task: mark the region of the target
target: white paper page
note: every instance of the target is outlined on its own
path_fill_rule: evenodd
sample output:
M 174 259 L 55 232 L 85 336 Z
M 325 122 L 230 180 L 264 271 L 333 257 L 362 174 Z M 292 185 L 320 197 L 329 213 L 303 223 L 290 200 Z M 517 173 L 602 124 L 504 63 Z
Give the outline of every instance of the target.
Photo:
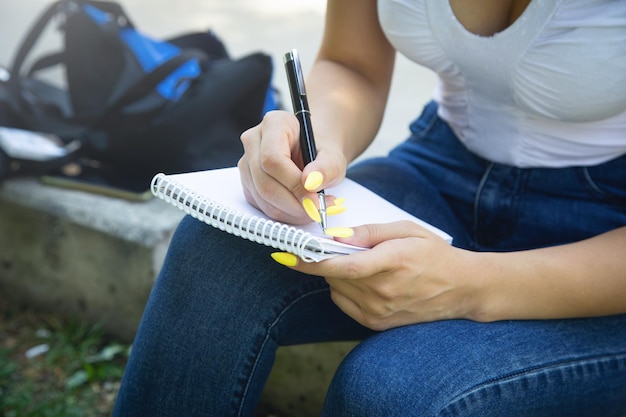
M 449 242 L 453 239 L 446 233 L 419 219 L 390 203 L 371 191 L 349 179 L 345 179 L 342 183 L 335 187 L 326 189 L 326 194 L 345 198 L 346 211 L 340 215 L 328 216 L 328 227 L 352 227 L 365 224 L 386 223 L 403 220 L 410 220 L 430 230 Z M 168 175 L 172 180 L 214 202 L 237 211 L 267 218 L 264 214 L 250 205 L 244 198 L 238 168 L 229 168 L 172 175 Z M 313 222 L 305 225 L 295 225 L 299 228 L 317 236 L 328 237 L 323 234 L 319 224 Z

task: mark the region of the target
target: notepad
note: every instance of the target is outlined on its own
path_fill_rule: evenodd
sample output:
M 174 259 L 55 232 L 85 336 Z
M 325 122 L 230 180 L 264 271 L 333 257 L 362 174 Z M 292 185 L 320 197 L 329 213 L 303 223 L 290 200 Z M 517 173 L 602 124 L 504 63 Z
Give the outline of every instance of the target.
M 339 242 L 323 234 L 318 223 L 296 226 L 275 221 L 270 219 L 246 201 L 243 194 L 238 168 L 227 168 L 170 175 L 156 174 L 151 183 L 151 191 L 157 197 L 189 214 L 200 221 L 226 232 L 257 243 L 295 254 L 307 262 L 320 261 L 339 255 L 344 255 L 368 249 Z M 345 198 L 346 212 L 328 218 L 329 226 L 353 227 L 364 224 L 386 223 L 402 220 L 409 220 L 419 224 L 451 243 L 452 238 L 445 232 L 415 217 L 350 179 L 345 179 L 338 186 L 326 189 L 326 194 Z

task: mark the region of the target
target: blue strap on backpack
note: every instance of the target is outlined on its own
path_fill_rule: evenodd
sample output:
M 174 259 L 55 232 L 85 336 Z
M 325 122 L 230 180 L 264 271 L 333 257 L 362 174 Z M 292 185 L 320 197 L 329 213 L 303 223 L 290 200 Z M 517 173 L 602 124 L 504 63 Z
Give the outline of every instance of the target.
M 0 120 L 10 119 L 10 127 L 56 134 L 67 143 L 78 141 L 83 145 L 77 154 L 127 173 L 148 178 L 155 171 L 175 172 L 190 169 L 206 169 L 234 165 L 243 151 L 238 137 L 241 132 L 259 122 L 266 111 L 280 108 L 280 102 L 271 84 L 272 65 L 270 57 L 262 53 L 255 53 L 240 59 L 231 59 L 220 39 L 211 32 L 188 34 L 166 40 L 157 40 L 137 30 L 120 5 L 110 1 L 84 0 L 58 0 L 44 11 L 28 33 L 15 55 L 7 82 L 0 82 L 0 114 Z M 45 29 L 55 18 L 64 37 L 63 49 L 40 57 L 25 69 L 26 59 Z M 36 77 L 41 71 L 60 65 L 65 69 L 66 87 L 58 87 Z

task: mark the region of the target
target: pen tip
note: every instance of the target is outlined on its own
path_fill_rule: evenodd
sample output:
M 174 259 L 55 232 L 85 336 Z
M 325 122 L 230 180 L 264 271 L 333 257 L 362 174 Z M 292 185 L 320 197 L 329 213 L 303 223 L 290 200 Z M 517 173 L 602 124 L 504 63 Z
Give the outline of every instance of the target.
M 319 212 L 321 221 L 320 222 L 321 227 L 324 233 L 325 233 L 327 226 L 327 215 L 325 197 L 325 193 L 323 190 L 318 192 L 319 204 Z
M 324 231 L 324 234 L 327 228 L 327 222 L 326 213 L 324 212 L 319 214 L 321 215 L 321 220 L 320 225 L 322 229 L 323 233 Z

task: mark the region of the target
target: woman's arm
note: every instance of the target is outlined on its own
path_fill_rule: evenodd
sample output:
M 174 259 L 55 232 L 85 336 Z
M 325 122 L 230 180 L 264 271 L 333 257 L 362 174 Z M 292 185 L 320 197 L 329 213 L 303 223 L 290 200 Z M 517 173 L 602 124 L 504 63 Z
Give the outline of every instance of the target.
M 298 139 L 299 125 L 293 114 L 282 111 L 268 113 L 260 124 L 244 133 L 241 137 L 245 152 L 239 163 L 244 193 L 248 201 L 274 219 L 295 224 L 311 222 L 301 205 L 305 197 L 317 200 L 315 192 L 339 183 L 345 176 L 347 166 L 375 137 L 382 119 L 391 82 L 395 53 L 380 29 L 375 0 L 328 0 L 325 30 L 319 54 L 308 75 L 306 88 L 312 115 L 312 123 L 318 152 L 315 161 L 303 167 Z M 320 172 L 324 180 L 308 190 L 303 187 L 310 172 Z
M 357 157 L 369 144 L 374 138 L 380 126 L 387 101 L 394 65 L 395 51 L 386 39 L 379 24 L 376 1 L 368 0 L 328 0 L 324 35 L 316 61 L 307 79 L 307 87 L 312 110 L 313 124 L 318 140 L 318 147 L 323 149 L 328 142 L 342 144 L 342 150 L 348 161 Z
M 506 253 L 474 253 L 473 267 L 466 272 L 475 276 L 483 288 L 482 295 L 470 315 L 473 319 L 484 321 L 511 319 L 539 319 L 585 317 L 608 315 L 626 312 L 626 226 L 595 237 L 575 243 L 534 250 Z
M 294 268 L 306 273 L 324 276 L 330 286 L 333 300 L 346 313 L 362 324 L 373 329 L 382 330 L 408 324 L 448 319 L 467 319 L 486 322 L 500 320 L 569 318 L 598 316 L 626 313 L 626 226 L 580 242 L 547 248 L 507 253 L 485 253 L 468 251 L 451 246 L 435 235 L 413 223 L 398 222 L 384 225 L 368 225 L 355 228 L 355 235 L 345 242 L 373 248 L 368 251 L 331 259 L 317 264 L 298 263 Z

